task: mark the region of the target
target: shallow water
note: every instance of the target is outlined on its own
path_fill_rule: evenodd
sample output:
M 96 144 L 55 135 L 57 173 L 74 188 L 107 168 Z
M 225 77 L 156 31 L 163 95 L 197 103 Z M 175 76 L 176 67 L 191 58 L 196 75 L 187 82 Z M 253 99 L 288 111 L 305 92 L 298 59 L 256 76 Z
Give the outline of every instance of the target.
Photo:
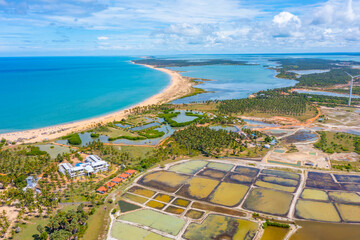
M 326 96 L 341 97 L 347 97 L 348 99 L 349 95 L 350 94 L 345 94 L 329 92 L 321 91 L 305 90 L 296 90 L 296 92 L 306 94 L 322 95 Z M 352 95 L 352 98 L 360 98 L 360 96 L 354 95 Z

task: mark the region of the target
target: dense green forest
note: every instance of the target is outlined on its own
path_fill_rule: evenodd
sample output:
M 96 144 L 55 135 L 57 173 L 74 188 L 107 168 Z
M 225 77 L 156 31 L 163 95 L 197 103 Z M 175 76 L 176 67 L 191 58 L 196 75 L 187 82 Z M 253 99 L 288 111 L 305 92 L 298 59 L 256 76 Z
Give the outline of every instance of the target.
M 344 84 L 348 83 L 351 79 L 342 69 L 332 69 L 330 72 L 318 73 L 303 75 L 300 78 L 296 79 L 300 82 L 296 84 L 298 85 L 296 86 L 303 86 L 320 87 L 324 87 L 333 85 L 338 84 Z
M 221 101 L 218 107 L 219 112 L 225 114 L 242 114 L 252 112 L 268 113 L 273 114 L 293 115 L 298 116 L 303 114 L 306 112 L 307 100 L 305 96 L 301 96 L 296 94 L 289 95 L 273 94 L 269 95 L 265 94 L 258 94 L 257 98 L 227 100 Z
M 234 132 L 229 132 L 222 130 L 215 130 L 208 127 L 201 127 L 191 126 L 181 131 L 178 131 L 174 133 L 173 137 L 175 141 L 191 150 L 199 150 L 204 154 L 208 156 L 216 155 L 225 149 L 238 149 L 243 152 L 246 149 L 243 144 L 239 140 L 244 138 L 244 136 Z
M 290 70 L 304 70 L 323 69 L 330 69 L 339 67 L 339 65 L 343 64 L 344 61 L 336 60 L 319 59 L 311 58 L 288 58 L 284 59 L 273 59 L 270 61 L 274 61 L 280 63 L 283 70 L 287 71 Z M 353 61 L 345 61 L 351 65 L 359 65 L 360 63 Z

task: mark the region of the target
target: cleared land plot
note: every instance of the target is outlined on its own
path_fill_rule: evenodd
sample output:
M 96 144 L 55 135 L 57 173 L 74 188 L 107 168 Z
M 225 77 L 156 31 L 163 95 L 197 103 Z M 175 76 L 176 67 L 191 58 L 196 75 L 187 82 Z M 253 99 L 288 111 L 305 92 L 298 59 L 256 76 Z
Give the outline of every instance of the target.
M 248 190 L 249 188 L 248 186 L 239 184 L 230 183 L 222 182 L 217 188 L 210 198 L 210 202 L 226 206 L 235 206 L 239 204 Z
M 255 179 L 255 177 L 251 177 L 247 176 L 237 173 L 229 173 L 231 174 L 227 175 L 224 181 L 229 182 L 236 183 L 247 184 L 251 184 Z
M 185 223 L 185 221 L 176 217 L 169 215 L 160 213 L 152 210 L 146 209 L 142 210 L 140 210 L 133 212 L 128 213 L 120 216 L 118 219 L 131 222 L 140 224 L 155 229 L 174 235 L 177 235 Z
M 277 190 L 289 192 L 293 193 L 296 189 L 296 187 L 290 187 L 277 184 L 275 184 L 258 180 L 258 181 L 255 182 L 255 185 L 260 187 L 272 189 Z
M 221 179 L 225 176 L 227 172 L 216 170 L 210 169 L 206 169 L 197 174 L 197 176 L 203 176 L 212 178 L 220 180 Z
M 123 213 L 135 210 L 142 208 L 141 207 L 131 203 L 121 200 L 117 202 L 119 203 L 118 204 L 120 208 L 121 213 Z
M 284 239 L 289 230 L 290 229 L 277 227 L 271 226 L 267 226 L 265 229 L 264 233 L 261 238 L 261 240 L 277 240 Z
M 179 206 L 183 207 L 187 207 L 190 203 L 191 202 L 185 199 L 179 198 L 178 198 L 174 200 L 173 204 Z
M 304 189 L 301 195 L 301 198 L 306 199 L 315 200 L 328 201 L 329 199 L 329 198 L 326 192 L 321 190 L 311 189 Z
M 360 205 L 340 204 L 337 203 L 335 204 L 340 213 L 342 219 L 347 222 L 360 222 Z
M 159 209 L 159 210 L 163 208 L 164 208 L 165 204 L 160 202 L 151 200 L 152 201 L 147 202 L 146 205 L 147 206 L 151 207 L 152 208 Z
M 207 161 L 199 160 L 194 160 L 192 161 L 188 161 L 184 163 L 177 164 L 169 168 L 169 170 L 187 174 L 194 174 L 201 169 L 207 165 L 208 163 Z
M 230 171 L 234 166 L 235 165 L 223 163 L 211 162 L 206 166 L 209 168 L 225 171 Z
M 158 193 L 154 198 L 154 199 L 162 202 L 168 203 L 175 197 L 164 194 Z
M 356 183 L 360 183 L 360 176 L 356 175 L 344 175 L 334 174 L 335 177 L 338 182 L 345 182 Z
M 165 240 L 170 239 L 146 230 L 141 228 L 124 223 L 118 222 L 114 222 L 114 223 L 111 230 L 111 236 L 117 239 L 122 240 Z
M 219 183 L 219 181 L 202 177 L 199 177 L 195 176 L 184 186 L 182 187 L 178 193 L 180 195 L 186 197 L 195 199 L 202 200 L 206 199 Z
M 235 172 L 237 172 L 243 175 L 251 177 L 256 177 L 260 170 L 256 168 L 240 166 L 237 166 L 234 171 Z
M 251 190 L 243 205 L 244 208 L 254 211 L 283 216 L 286 215 L 289 210 L 289 206 L 290 206 L 293 195 L 288 193 L 267 189 L 260 188 L 256 188 Z
M 197 220 L 198 219 L 199 219 L 203 216 L 205 212 L 192 209 L 191 209 L 187 211 L 185 215 L 186 217 Z
M 147 189 L 137 186 L 133 186 L 135 187 L 132 187 L 127 191 L 138 195 L 141 195 L 149 198 L 153 196 L 155 193 L 156 192 L 148 189 Z
M 263 172 L 261 173 L 271 175 L 284 178 L 289 179 L 299 180 L 300 179 L 300 175 L 298 174 L 285 171 L 275 170 L 265 169 L 261 171 Z
M 140 184 L 158 189 L 169 192 L 174 192 L 184 184 L 189 178 L 189 176 L 184 175 L 173 172 L 163 171 L 157 171 L 144 175 L 139 181 Z
M 173 206 L 169 205 L 171 206 L 168 206 L 165 210 L 165 212 L 171 213 L 179 215 L 183 213 L 185 209 L 181 208 L 180 208 Z
M 198 240 L 219 239 L 254 239 L 255 235 L 258 228 L 258 224 L 250 221 L 238 219 L 231 217 L 211 214 L 204 220 L 202 224 L 192 223 L 189 226 L 183 236 L 185 239 L 192 240 Z
M 341 192 L 331 191 L 327 194 L 329 194 L 330 199 L 336 202 L 341 203 L 360 203 L 360 197 L 358 194 L 354 193 L 346 192 Z
M 331 174 L 327 173 L 312 172 L 308 172 L 308 177 L 306 181 L 306 187 L 321 189 L 326 190 L 340 190 L 341 188 L 340 184 L 334 182 L 333 178 L 332 178 Z
M 325 221 L 330 222 L 340 222 L 341 220 L 333 204 L 331 203 L 314 201 L 304 200 L 299 199 L 296 205 L 295 210 L 295 216 L 299 218 L 311 220 Z
M 143 204 L 144 203 L 149 199 L 142 197 L 128 193 L 126 193 L 123 195 L 122 196 L 132 201 Z

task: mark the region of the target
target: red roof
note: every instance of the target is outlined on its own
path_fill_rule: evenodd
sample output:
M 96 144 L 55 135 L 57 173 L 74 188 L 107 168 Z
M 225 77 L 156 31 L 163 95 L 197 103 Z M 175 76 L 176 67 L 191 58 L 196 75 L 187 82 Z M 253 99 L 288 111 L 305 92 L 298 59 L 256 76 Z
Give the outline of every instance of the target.
M 111 182 L 119 183 L 124 181 L 125 180 L 117 177 L 116 177 L 110 181 L 113 181 Z
M 119 175 L 119 178 L 127 179 L 129 176 L 128 174 L 123 173 Z
M 112 182 L 110 182 L 106 183 L 107 186 L 111 188 L 115 186 L 116 186 L 116 184 Z
M 138 171 L 131 169 L 127 170 L 125 173 L 131 174 L 131 175 L 136 173 Z
M 107 190 L 107 188 L 103 186 L 100 187 L 95 191 L 100 192 L 106 192 Z

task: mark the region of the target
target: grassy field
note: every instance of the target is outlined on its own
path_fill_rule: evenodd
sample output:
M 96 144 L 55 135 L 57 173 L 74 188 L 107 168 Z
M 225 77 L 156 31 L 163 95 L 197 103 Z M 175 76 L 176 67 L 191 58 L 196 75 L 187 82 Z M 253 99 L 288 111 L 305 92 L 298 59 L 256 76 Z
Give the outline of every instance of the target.
M 114 138 L 120 136 L 129 136 L 133 137 L 138 136 L 138 135 L 125 130 L 120 128 L 116 128 L 108 127 L 109 131 L 97 131 L 97 133 L 102 135 L 106 135 L 111 138 Z
M 192 104 L 186 104 L 186 106 L 182 106 L 178 107 L 181 109 L 188 110 L 198 111 L 209 112 L 215 112 L 217 109 L 217 105 L 219 104 L 215 103 L 212 102 L 208 104 L 205 103 L 205 104 L 196 103 Z
M 146 157 L 147 155 L 153 151 L 153 147 L 135 146 L 115 146 L 115 148 L 117 148 L 122 151 L 127 152 L 133 156 L 134 158 L 138 158 L 139 157 L 142 159 Z
M 109 212 L 111 209 L 111 204 L 107 203 L 107 204 L 100 206 L 93 215 L 89 217 L 88 222 L 88 226 L 90 226 L 85 233 L 83 239 L 90 240 L 98 240 L 99 236 L 103 234 L 105 232 L 107 223 L 106 224 L 106 219 L 108 216 Z

